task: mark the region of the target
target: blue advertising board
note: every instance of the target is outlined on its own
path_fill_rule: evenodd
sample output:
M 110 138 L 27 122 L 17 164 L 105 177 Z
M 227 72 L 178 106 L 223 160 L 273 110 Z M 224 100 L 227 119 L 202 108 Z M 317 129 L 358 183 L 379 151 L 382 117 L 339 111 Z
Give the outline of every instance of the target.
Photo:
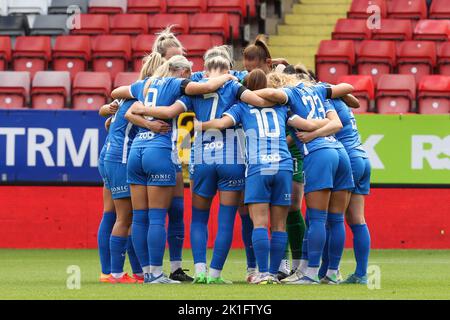
M 104 119 L 95 111 L 55 110 L 0 110 L 0 182 L 5 183 L 33 182 L 40 183 L 101 183 L 101 178 L 98 172 L 98 157 L 106 137 L 106 131 L 104 127 Z

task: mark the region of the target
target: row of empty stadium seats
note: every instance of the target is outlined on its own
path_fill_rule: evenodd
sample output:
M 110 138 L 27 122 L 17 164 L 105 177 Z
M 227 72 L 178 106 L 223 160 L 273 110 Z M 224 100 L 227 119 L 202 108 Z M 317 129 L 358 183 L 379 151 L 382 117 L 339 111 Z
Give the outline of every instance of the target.
M 180 13 L 178 14 L 157 14 L 153 15 L 137 14 L 119 14 L 109 16 L 105 14 L 81 14 L 77 16 L 57 15 L 37 16 L 31 28 L 28 23 L 28 19 L 23 16 L 14 16 L 0 17 L 0 34 L 12 36 L 28 35 L 58 35 L 71 33 L 72 34 L 94 35 L 103 34 L 127 34 L 134 35 L 151 33 L 152 34 L 162 30 L 169 25 L 175 25 L 174 31 L 178 33 L 207 34 L 212 34 L 224 41 L 228 41 L 232 37 L 235 39 L 239 38 L 241 33 L 241 21 L 231 19 L 229 15 L 222 13 L 198 13 L 191 15 Z
M 127 0 L 36 0 L 0 0 L 0 15 L 25 14 L 38 14 L 43 15 L 57 13 L 67 13 L 67 8 L 71 6 L 77 6 L 83 12 L 114 14 L 123 13 L 154 13 L 169 12 L 173 13 L 184 12 L 190 13 L 205 12 L 224 12 L 237 13 L 246 17 L 248 12 L 252 16 L 256 15 L 255 4 L 255 0 Z
M 326 82 L 335 83 L 341 75 L 354 73 L 365 75 L 371 75 L 376 83 L 382 74 L 387 74 L 395 72 L 402 74 L 411 74 L 416 77 L 417 83 L 425 75 L 436 73 L 450 76 L 450 42 L 437 43 L 430 41 L 407 41 L 399 42 L 379 40 L 363 40 L 356 49 L 353 41 L 345 40 L 324 40 L 320 43 L 316 59 L 316 69 L 319 79 Z
M 450 39 L 450 20 L 433 20 L 427 19 L 423 20 L 419 20 L 414 29 L 411 20 L 401 19 L 381 19 L 379 28 L 368 29 L 367 20 L 357 19 L 339 19 L 336 24 L 332 36 L 333 39 L 361 40 L 369 39 L 380 40 L 395 40 L 399 41 L 412 39 L 419 40 L 446 41 Z
M 444 114 L 450 112 L 450 76 L 432 75 L 423 77 L 416 87 L 415 76 L 409 75 L 386 74 L 381 76 L 376 86 L 371 77 L 363 75 L 349 75 L 339 77 L 338 82 L 344 82 L 352 84 L 355 88 L 354 95 L 359 99 L 361 107 L 353 111 L 356 113 L 364 113 L 370 111 L 375 111 L 379 113 L 407 113 L 417 111 L 422 114 Z
M 93 71 L 109 72 L 113 78 L 118 72 L 128 71 L 129 61 L 132 65 L 132 70 L 139 71 L 142 65 L 142 58 L 151 51 L 156 35 L 144 34 L 131 39 L 128 35 L 100 35 L 95 37 L 83 36 L 57 36 L 52 49 L 50 36 L 21 36 L 16 38 L 14 48 L 12 49 L 10 38 L 5 36 L 0 36 L 0 70 L 8 70 L 10 65 L 14 71 L 30 71 L 32 78 L 36 72 L 46 70 L 51 66 L 58 71 L 69 71 L 72 79 L 78 72 L 88 70 L 91 62 Z M 223 43 L 209 35 L 180 35 L 179 39 L 185 47 L 187 57 L 194 62 L 194 71 L 202 70 L 203 66 L 202 57 L 205 51 L 214 46 Z
M 72 84 L 69 72 L 61 71 L 38 71 L 32 81 L 29 72 L 20 72 L 4 71 L 0 73 L 0 108 L 5 108 L 12 109 L 25 107 L 29 104 L 32 108 L 41 109 L 61 109 L 70 105 L 70 99 L 73 109 L 96 110 L 108 101 L 112 86 L 113 88 L 124 85 L 128 85 L 136 81 L 139 77 L 139 73 L 118 73 L 113 83 L 108 73 L 102 72 L 81 72 L 76 75 Z
M 380 8 L 380 14 L 382 18 L 409 19 L 425 19 L 428 17 L 431 19 L 450 19 L 450 4 L 448 0 L 433 0 L 428 11 L 426 0 L 393 0 L 389 1 L 383 0 L 353 0 L 350 9 L 347 14 L 348 18 L 361 19 L 366 19 L 370 14 L 367 13 L 368 6 L 375 5 Z
M 71 99 L 72 108 L 89 110 L 96 109 L 109 100 L 111 88 L 129 84 L 138 79 L 138 73 L 118 73 L 113 84 L 107 72 L 81 72 L 76 75 L 71 86 L 70 76 L 68 72 L 48 71 L 38 71 L 32 81 L 28 72 L 7 72 L 0 72 L 0 108 L 21 108 L 29 105 L 33 108 L 40 109 L 60 109 L 70 105 L 69 99 Z M 383 75 L 376 86 L 370 76 L 353 75 L 340 77 L 338 82 L 349 82 L 356 88 L 354 93 L 360 100 L 362 107 L 354 112 L 359 113 L 375 111 L 381 113 L 406 113 L 414 111 L 417 98 L 418 112 L 425 114 L 448 113 L 450 109 L 449 101 L 450 95 L 450 77 L 436 75 L 426 76 L 420 81 L 417 91 L 415 79 L 412 75 Z M 375 110 L 370 106 L 372 100 L 375 100 Z

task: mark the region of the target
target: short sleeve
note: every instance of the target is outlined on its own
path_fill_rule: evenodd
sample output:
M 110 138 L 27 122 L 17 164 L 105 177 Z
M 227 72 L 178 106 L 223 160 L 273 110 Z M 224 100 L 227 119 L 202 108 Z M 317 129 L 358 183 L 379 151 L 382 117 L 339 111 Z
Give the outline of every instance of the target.
M 181 82 L 180 87 L 182 96 L 183 95 L 185 95 L 185 90 L 187 86 L 192 80 L 188 79 L 183 79 Z
M 325 100 L 324 106 L 325 114 L 327 114 L 327 113 L 332 111 L 336 111 L 334 104 L 331 100 Z
M 233 92 L 233 96 L 238 100 L 240 100 L 243 94 L 247 89 L 245 86 L 240 83 L 236 81 L 233 81 L 232 88 Z
M 293 99 L 293 92 L 291 88 L 285 88 L 281 89 L 283 90 L 287 97 L 287 99 L 285 103 L 283 104 L 285 105 L 289 103 L 292 103 Z
M 192 98 L 191 98 L 188 96 L 184 95 L 179 99 L 176 101 L 180 103 L 184 106 L 186 112 L 191 111 L 189 112 L 193 112 L 193 105 Z
M 198 82 L 203 79 L 204 75 L 204 72 L 200 71 L 196 72 L 191 75 L 191 80 L 195 82 Z
M 331 99 L 332 94 L 332 90 L 330 86 L 329 85 L 319 84 L 315 86 L 316 91 L 317 91 L 322 99 L 323 100 Z
M 242 112 L 241 104 L 234 104 L 234 105 L 222 115 L 227 116 L 229 116 L 233 121 L 235 126 L 236 125 L 240 123 L 241 123 L 241 110 Z
M 142 92 L 144 86 L 145 80 L 141 80 L 134 83 L 130 86 L 130 95 L 133 97 L 131 98 L 139 99 L 140 96 Z

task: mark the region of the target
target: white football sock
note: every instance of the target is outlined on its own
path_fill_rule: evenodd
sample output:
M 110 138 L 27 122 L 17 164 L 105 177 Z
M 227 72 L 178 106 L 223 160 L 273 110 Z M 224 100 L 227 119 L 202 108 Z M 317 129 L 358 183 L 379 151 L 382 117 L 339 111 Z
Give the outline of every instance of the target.
M 146 267 L 142 267 L 144 275 L 145 274 L 149 274 L 150 272 L 150 266 L 144 266 Z
M 206 264 L 204 263 L 196 263 L 194 266 L 196 275 L 197 275 L 201 273 L 206 273 Z
M 328 277 L 333 277 L 331 276 L 336 275 L 337 277 L 338 270 L 332 270 L 328 269 L 326 275 Z
M 111 273 L 112 276 L 116 279 L 118 279 L 122 277 L 125 273 L 123 272 L 121 273 Z
M 306 276 L 312 279 L 316 279 L 318 277 L 318 273 L 319 269 L 318 267 L 316 268 L 308 267 L 305 274 Z
M 221 274 L 221 270 L 216 269 L 212 268 L 210 268 L 209 271 L 209 276 L 213 278 L 219 278 Z
M 181 268 L 182 266 L 182 262 L 180 261 L 171 261 L 170 263 L 171 269 L 171 273 L 172 273 L 177 270 Z
M 247 273 L 253 273 L 257 271 L 257 269 L 255 268 L 247 268 Z
M 308 260 L 302 259 L 300 261 L 299 268 L 302 273 L 305 274 L 308 267 Z
M 156 277 L 157 277 L 162 274 L 162 266 L 150 266 L 150 273 L 152 274 Z

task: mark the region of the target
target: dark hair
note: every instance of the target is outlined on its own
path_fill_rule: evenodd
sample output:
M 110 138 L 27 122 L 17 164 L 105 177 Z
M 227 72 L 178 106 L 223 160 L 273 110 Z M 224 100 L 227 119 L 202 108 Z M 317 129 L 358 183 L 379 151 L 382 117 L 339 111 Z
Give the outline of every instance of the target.
M 244 59 L 246 59 L 252 61 L 257 60 L 262 61 L 266 61 L 267 59 L 271 59 L 271 57 L 270 52 L 266 43 L 265 38 L 263 35 L 258 35 L 254 43 L 249 45 L 245 48 L 243 53 Z
M 257 90 L 267 88 L 267 78 L 265 72 L 260 69 L 254 69 L 247 75 L 244 81 L 244 85 L 249 89 L 253 91 L 253 90 Z

